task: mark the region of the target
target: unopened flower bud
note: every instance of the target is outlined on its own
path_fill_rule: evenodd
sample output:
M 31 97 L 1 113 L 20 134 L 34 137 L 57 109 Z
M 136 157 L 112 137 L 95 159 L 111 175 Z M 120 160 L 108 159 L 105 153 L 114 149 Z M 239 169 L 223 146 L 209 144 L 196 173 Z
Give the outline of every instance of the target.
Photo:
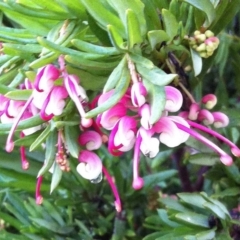
M 198 52 L 205 51 L 206 49 L 206 45 L 207 44 L 203 43 L 199 45 L 196 49 Z
M 205 35 L 207 38 L 215 36 L 214 35 L 214 33 L 212 31 L 208 30 L 205 32 Z
M 204 34 L 200 34 L 195 37 L 199 42 L 204 42 L 206 39 L 206 35 Z
M 197 36 L 202 33 L 198 30 L 197 29 L 194 33 L 194 36 Z

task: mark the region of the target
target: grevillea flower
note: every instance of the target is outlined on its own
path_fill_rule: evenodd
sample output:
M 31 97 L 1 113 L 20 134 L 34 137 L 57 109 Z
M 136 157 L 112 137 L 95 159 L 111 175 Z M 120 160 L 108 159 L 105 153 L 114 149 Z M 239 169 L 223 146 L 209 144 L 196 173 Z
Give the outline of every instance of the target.
M 65 106 L 65 101 L 64 99 L 68 97 L 68 94 L 66 90 L 63 86 L 55 86 L 48 95 L 44 102 L 43 101 L 43 105 L 40 111 L 40 115 L 43 120 L 47 121 L 51 119 L 52 117 L 61 115 Z
M 93 180 L 97 179 L 102 172 L 102 162 L 98 156 L 94 153 L 86 150 L 82 150 L 79 155 L 79 159 L 80 163 L 78 164 L 77 169 L 78 173 L 84 178 L 89 180 Z
M 86 146 L 86 149 L 90 151 L 95 150 L 100 148 L 102 144 L 102 138 L 99 133 L 96 132 L 96 131 L 88 130 L 90 131 L 86 131 L 81 134 L 78 139 L 80 145 L 85 146 Z
M 160 133 L 159 138 L 160 141 L 169 147 L 175 147 L 181 144 L 182 143 L 186 142 L 189 136 L 189 134 L 185 132 L 180 130 L 176 125 L 176 122 L 179 122 L 187 128 L 189 128 L 190 127 L 188 123 L 182 118 L 177 116 L 169 116 L 167 117 L 161 117 L 157 123 L 155 124 L 153 128 L 156 133 Z
M 54 65 L 50 64 L 47 65 L 38 70 L 34 84 L 34 88 L 38 91 L 40 92 L 44 91 L 49 92 L 52 88 L 54 85 L 54 81 L 58 79 L 60 75 L 60 71 Z
M 82 103 L 89 100 L 88 99 L 85 91 L 79 84 L 78 86 L 79 78 L 75 75 L 69 75 L 65 73 L 64 76 L 64 85 L 71 99 L 72 99 L 76 106 L 78 110 L 80 115 L 82 118 L 82 122 L 81 122 L 83 127 L 90 127 L 92 124 L 92 119 L 87 119 L 85 118 L 85 114 L 86 114 Z
M 133 118 L 128 116 L 124 116 L 117 122 L 109 137 L 109 141 L 108 148 L 109 152 L 113 154 L 114 155 L 119 155 L 119 153 L 128 151 L 133 148 L 135 141 L 135 136 L 137 124 L 136 120 Z
M 97 119 L 97 123 L 104 128 L 108 130 L 112 130 L 117 122 L 119 121 L 119 119 L 125 116 L 127 112 L 127 108 L 121 103 L 119 103 L 117 104 L 108 110 L 103 113 L 99 115 L 98 115 Z

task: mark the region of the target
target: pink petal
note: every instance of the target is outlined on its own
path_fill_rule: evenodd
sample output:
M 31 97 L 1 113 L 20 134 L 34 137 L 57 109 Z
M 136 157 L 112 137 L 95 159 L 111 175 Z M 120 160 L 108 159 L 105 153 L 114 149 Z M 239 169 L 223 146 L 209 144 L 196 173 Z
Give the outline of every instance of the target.
M 60 71 L 54 65 L 50 64 L 48 65 L 47 65 L 38 70 L 38 71 L 37 75 L 35 79 L 34 86 L 37 91 L 50 91 L 50 90 L 53 86 L 54 85 L 54 81 L 58 79 L 60 75 Z
M 86 150 L 84 150 L 80 152 L 79 159 L 80 163 L 78 164 L 77 169 L 78 172 L 83 178 L 91 180 L 97 179 L 102 172 L 102 162 L 100 158 L 94 153 Z
M 211 109 L 216 105 L 217 101 L 217 97 L 213 94 L 209 94 L 205 95 L 202 99 L 202 103 L 205 104 L 205 105 L 207 109 Z
M 163 117 L 153 126 L 154 130 L 158 133 L 160 133 L 159 140 L 163 143 L 169 147 L 175 147 L 186 141 L 188 139 L 189 135 L 183 131 L 179 130 L 175 123 L 173 122 L 178 122 L 185 123 L 182 125 L 188 125 L 189 128 L 189 126 L 186 121 L 183 118 L 175 116 L 173 117 Z
M 100 123 L 101 126 L 106 129 L 109 130 L 113 129 L 113 128 L 118 120 L 122 117 L 126 115 L 127 111 L 126 107 L 123 104 L 119 103 L 103 113 L 102 112 Z
M 183 99 L 182 95 L 180 91 L 174 87 L 170 86 L 165 86 L 166 100 L 165 110 L 169 111 L 170 112 L 175 112 L 179 110 L 182 107 Z
M 86 131 L 81 134 L 78 139 L 80 145 L 84 146 L 86 145 L 87 150 L 95 150 L 100 148 L 102 144 L 102 139 L 100 135 L 95 131 L 88 130 L 90 131 Z
M 203 124 L 208 125 L 213 124 L 214 120 L 213 114 L 209 111 L 205 109 L 203 109 L 199 111 L 198 118 L 199 121 L 205 123 Z
M 58 86 L 54 87 L 51 93 L 50 98 L 48 104 L 46 108 L 46 114 L 50 115 L 51 114 L 55 115 L 56 116 L 61 115 L 63 111 L 65 104 L 65 103 L 64 99 L 68 97 L 68 94 L 65 88 L 61 86 Z
M 220 112 L 213 112 L 212 114 L 214 118 L 214 126 L 217 128 L 225 127 L 228 126 L 229 122 L 229 118 L 224 113 Z

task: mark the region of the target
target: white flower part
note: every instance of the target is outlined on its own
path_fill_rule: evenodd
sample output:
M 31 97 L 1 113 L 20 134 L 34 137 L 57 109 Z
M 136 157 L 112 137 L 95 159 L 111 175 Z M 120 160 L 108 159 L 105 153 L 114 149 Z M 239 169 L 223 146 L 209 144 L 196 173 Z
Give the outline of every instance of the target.
M 48 95 L 51 90 L 50 88 L 50 91 L 47 91 L 39 92 L 36 90 L 33 91 L 33 99 L 32 104 L 37 108 L 41 110 L 43 106 L 44 102 Z
M 159 150 L 160 142 L 157 138 L 153 137 L 151 138 L 149 138 L 148 141 L 142 141 L 141 146 L 140 144 L 140 149 L 142 153 L 150 158 L 153 158 L 158 154 Z
M 118 124 L 118 130 L 114 138 L 114 144 L 115 146 L 124 145 L 120 148 L 118 149 L 121 151 L 128 151 L 133 148 L 135 141 L 135 131 L 137 124 L 136 120 L 135 119 L 128 116 L 125 116 L 121 118 Z
M 139 131 L 140 136 L 141 134 L 142 139 L 141 146 L 140 144 L 140 149 L 143 154 L 149 156 L 147 157 L 153 158 L 158 154 L 159 150 L 160 141 L 157 138 L 153 137 L 152 136 L 154 132 L 150 130 L 151 131 L 143 129 L 145 128 L 140 128 Z
M 141 118 L 140 122 L 142 126 L 143 127 L 148 130 L 149 129 L 153 128 L 152 127 L 152 126 L 149 122 L 151 113 L 150 112 L 150 106 L 148 104 L 145 104 L 140 108 L 140 112 Z
M 79 160 L 81 161 L 78 165 L 76 170 L 82 177 L 86 179 L 91 180 L 97 179 L 102 172 L 102 162 L 98 156 L 94 153 L 86 150 L 82 150 L 79 156 Z
M 101 174 L 102 170 L 102 168 L 96 168 L 92 166 L 93 165 L 86 163 L 82 162 L 77 165 L 77 171 L 82 177 L 86 179 L 91 180 L 97 179 L 100 174 Z

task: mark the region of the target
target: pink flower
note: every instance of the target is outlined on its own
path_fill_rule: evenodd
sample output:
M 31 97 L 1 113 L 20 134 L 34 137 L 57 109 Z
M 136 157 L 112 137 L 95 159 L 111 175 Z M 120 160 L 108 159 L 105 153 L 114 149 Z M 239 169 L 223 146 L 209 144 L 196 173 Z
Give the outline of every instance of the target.
M 77 172 L 84 178 L 89 180 L 93 180 L 97 179 L 102 172 L 102 162 L 98 156 L 94 153 L 86 150 L 82 150 L 79 155 L 79 160 L 80 162 L 77 167 Z
M 127 108 L 121 103 L 117 103 L 116 105 L 99 115 L 98 114 L 97 120 L 98 124 L 104 128 L 108 130 L 112 130 L 117 122 L 119 121 L 119 119 L 126 115 L 127 111 Z
M 136 120 L 135 119 L 128 116 L 123 116 L 119 121 L 114 127 L 114 128 L 110 134 L 109 139 L 108 149 L 110 153 L 114 154 L 112 155 L 120 154 L 119 151 L 124 152 L 128 151 L 133 148 L 135 141 L 135 135 L 137 124 Z
M 72 99 L 76 106 L 82 119 L 82 126 L 85 127 L 90 127 L 92 124 L 92 119 L 87 119 L 85 118 L 85 114 L 86 114 L 83 106 L 83 102 L 88 101 L 88 99 L 85 91 L 79 84 L 78 86 L 79 78 L 75 75 L 69 75 L 65 73 L 64 76 L 64 85 L 71 99 Z
M 43 103 L 40 113 L 41 118 L 46 121 L 50 120 L 52 117 L 57 116 L 62 114 L 65 104 L 65 103 L 64 99 L 68 97 L 68 94 L 65 88 L 61 86 L 56 86 L 51 90 Z
M 189 128 L 189 124 L 183 118 L 176 116 L 169 116 L 167 117 L 161 117 L 157 123 L 153 126 L 153 128 L 156 133 L 160 133 L 159 138 L 160 141 L 169 147 L 175 147 L 188 140 L 189 134 L 185 132 L 180 130 L 176 125 L 176 122 L 178 122 L 185 126 L 187 128 Z

